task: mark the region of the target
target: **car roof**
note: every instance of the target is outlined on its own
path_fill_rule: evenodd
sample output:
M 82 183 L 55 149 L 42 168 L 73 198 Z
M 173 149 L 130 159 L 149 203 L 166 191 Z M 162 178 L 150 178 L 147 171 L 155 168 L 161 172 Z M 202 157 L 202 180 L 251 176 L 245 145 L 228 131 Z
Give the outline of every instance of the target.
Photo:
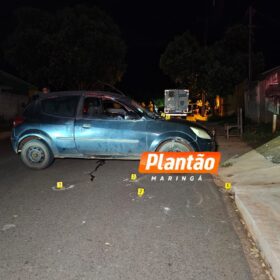
M 39 94 L 39 98 L 42 99 L 53 97 L 61 96 L 78 95 L 80 96 L 83 95 L 95 96 L 100 97 L 105 96 L 115 98 L 124 98 L 127 96 L 116 93 L 115 93 L 107 91 L 58 91 L 56 92 L 51 92 L 46 94 L 42 93 Z

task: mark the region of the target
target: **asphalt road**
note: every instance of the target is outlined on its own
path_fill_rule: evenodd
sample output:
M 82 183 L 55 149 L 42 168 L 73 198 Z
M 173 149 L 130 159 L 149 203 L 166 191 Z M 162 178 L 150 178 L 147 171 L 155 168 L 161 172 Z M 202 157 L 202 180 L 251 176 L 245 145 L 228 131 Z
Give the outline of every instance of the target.
M 27 169 L 10 149 L 7 141 L 0 141 L 0 279 L 64 279 L 87 279 L 91 280 L 128 279 L 138 280 L 153 279 L 196 279 L 230 279 L 239 280 L 251 279 L 251 274 L 240 241 L 235 232 L 221 193 L 213 183 L 211 177 L 203 175 L 201 182 L 196 175 L 194 182 L 187 175 L 187 182 L 175 181 L 175 175 L 172 182 L 164 181 L 151 181 L 151 176 L 140 175 L 138 182 L 130 182 L 130 174 L 137 172 L 138 161 L 106 161 L 94 174 L 93 182 L 89 174 L 98 165 L 96 160 L 58 160 L 48 169 L 41 171 L 34 171 Z M 63 181 L 66 190 L 56 190 L 55 186 L 57 181 Z M 137 197 L 137 187 L 143 187 L 146 191 L 142 198 Z

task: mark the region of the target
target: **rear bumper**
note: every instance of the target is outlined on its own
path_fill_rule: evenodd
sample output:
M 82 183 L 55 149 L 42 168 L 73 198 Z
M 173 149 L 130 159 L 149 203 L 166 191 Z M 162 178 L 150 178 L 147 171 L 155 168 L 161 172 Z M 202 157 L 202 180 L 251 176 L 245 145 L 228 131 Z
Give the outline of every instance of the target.
M 15 137 L 11 136 L 11 144 L 13 149 L 16 154 L 17 152 L 17 141 Z

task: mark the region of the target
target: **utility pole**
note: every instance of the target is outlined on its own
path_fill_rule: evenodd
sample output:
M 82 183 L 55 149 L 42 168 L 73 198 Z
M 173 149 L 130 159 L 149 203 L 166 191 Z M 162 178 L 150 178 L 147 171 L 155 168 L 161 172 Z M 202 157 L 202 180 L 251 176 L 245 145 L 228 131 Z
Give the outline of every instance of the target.
M 204 48 L 206 48 L 207 47 L 208 35 L 209 22 L 208 13 L 208 5 L 207 0 L 204 0 L 204 34 L 203 38 Z
M 209 31 L 209 22 L 211 18 L 211 16 L 209 13 L 208 9 L 210 9 L 211 8 L 208 2 L 210 1 L 208 0 L 204 0 L 204 36 L 203 40 L 204 42 L 204 46 L 205 50 L 207 48 Z M 204 116 L 205 114 L 205 108 L 206 96 L 205 91 L 202 91 L 201 96 L 202 104 L 201 111 L 201 115 Z M 216 0 L 212 0 L 212 5 L 214 9 L 216 6 Z
M 253 12 L 253 8 L 251 5 L 249 8 L 249 23 L 248 27 L 249 31 L 248 37 L 249 35 L 248 42 L 248 76 L 249 84 L 252 80 L 252 41 L 253 29 L 252 22 Z

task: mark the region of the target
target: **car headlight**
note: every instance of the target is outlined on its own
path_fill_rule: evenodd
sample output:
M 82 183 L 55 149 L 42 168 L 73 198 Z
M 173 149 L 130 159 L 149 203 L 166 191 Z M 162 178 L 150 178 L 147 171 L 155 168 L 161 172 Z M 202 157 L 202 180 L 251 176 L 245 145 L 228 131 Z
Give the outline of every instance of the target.
M 205 130 L 195 127 L 190 127 L 191 130 L 199 137 L 203 139 L 211 139 L 211 137 Z

